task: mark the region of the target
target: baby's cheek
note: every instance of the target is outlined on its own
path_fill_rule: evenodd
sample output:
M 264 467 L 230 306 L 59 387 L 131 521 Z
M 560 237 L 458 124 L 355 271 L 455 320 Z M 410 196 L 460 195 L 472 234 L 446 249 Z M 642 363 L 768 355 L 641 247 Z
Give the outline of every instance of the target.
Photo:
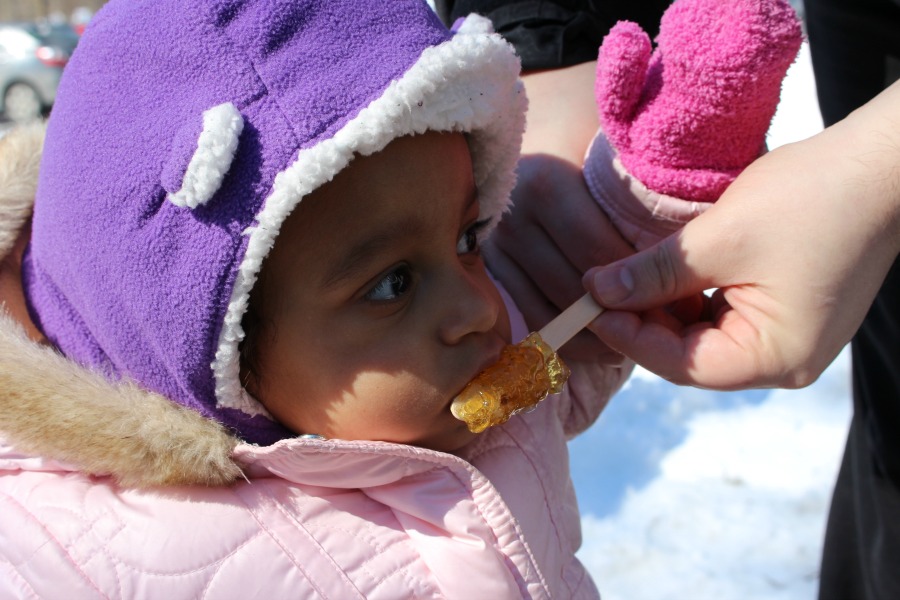
M 435 409 L 435 391 L 433 387 L 424 384 L 420 378 L 407 372 L 388 373 L 370 371 L 359 376 L 352 387 L 352 392 L 345 394 L 341 402 L 333 407 L 331 419 L 336 432 L 352 432 L 355 439 L 371 439 L 407 442 L 416 439 L 432 420 Z
M 511 324 L 507 307 L 503 302 L 501 311 L 498 317 L 498 330 L 504 341 L 508 344 L 512 343 Z
M 496 301 L 498 305 L 498 312 L 496 322 L 494 327 L 494 331 L 501 336 L 504 341 L 509 345 L 512 341 L 512 328 L 508 309 L 507 305 L 507 301 L 512 302 L 510 298 L 504 297 L 497 288 L 493 281 L 490 281 Z

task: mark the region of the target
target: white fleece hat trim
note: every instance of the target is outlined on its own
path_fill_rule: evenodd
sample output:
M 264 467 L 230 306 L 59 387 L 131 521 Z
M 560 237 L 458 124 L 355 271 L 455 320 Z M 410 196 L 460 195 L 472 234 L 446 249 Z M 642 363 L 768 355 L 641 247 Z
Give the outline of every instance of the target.
M 241 322 L 263 261 L 271 249 L 283 222 L 304 196 L 330 180 L 350 163 L 354 155 L 369 155 L 379 151 L 395 138 L 429 131 L 452 131 L 468 133 L 475 182 L 480 204 L 480 218 L 489 218 L 494 226 L 509 203 L 509 196 L 515 182 L 515 167 L 521 145 L 527 103 L 523 85 L 518 78 L 520 64 L 511 47 L 498 35 L 490 33 L 489 20 L 474 15 L 467 18 L 466 26 L 450 40 L 425 50 L 417 61 L 401 78 L 390 83 L 385 92 L 330 138 L 299 152 L 296 161 L 276 176 L 273 189 L 257 219 L 258 224 L 244 231 L 249 237 L 247 250 L 238 272 L 212 367 L 216 384 L 217 407 L 242 410 L 245 414 L 270 416 L 263 406 L 243 389 L 239 378 L 240 364 L 238 346 L 244 336 Z
M 234 105 L 228 102 L 213 107 L 203 112 L 203 128 L 198 138 L 197 147 L 189 162 L 183 178 L 181 188 L 176 192 L 168 194 L 168 198 L 174 205 L 193 209 L 208 202 L 221 186 L 224 177 L 230 167 L 238 145 L 238 140 L 243 129 L 244 121 Z

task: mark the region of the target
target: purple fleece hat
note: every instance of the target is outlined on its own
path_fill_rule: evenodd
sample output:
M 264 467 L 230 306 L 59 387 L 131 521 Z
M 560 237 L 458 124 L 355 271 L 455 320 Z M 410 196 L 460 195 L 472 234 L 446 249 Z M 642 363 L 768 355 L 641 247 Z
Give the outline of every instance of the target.
M 47 134 L 24 277 L 31 313 L 42 330 L 66 355 L 114 378 L 128 378 L 230 427 L 248 441 L 266 444 L 290 435 L 240 386 L 238 345 L 243 337 L 241 322 L 253 284 L 285 218 L 302 198 L 345 168 L 354 156 L 376 153 L 397 137 L 431 130 L 468 132 L 482 215 L 496 221 L 507 206 L 524 124 L 525 99 L 515 55 L 482 18 L 472 17 L 452 36 L 422 0 L 112 0 L 93 20 L 65 72 Z

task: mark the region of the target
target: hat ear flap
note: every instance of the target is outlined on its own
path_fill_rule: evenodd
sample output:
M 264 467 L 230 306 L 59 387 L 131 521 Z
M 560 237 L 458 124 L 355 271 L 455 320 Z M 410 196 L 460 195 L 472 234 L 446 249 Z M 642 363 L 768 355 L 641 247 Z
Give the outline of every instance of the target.
M 171 153 L 162 173 L 162 183 L 168 194 L 168 199 L 177 206 L 193 209 L 208 202 L 221 186 L 222 182 L 232 163 L 244 124 L 243 119 L 233 103 L 227 102 L 204 111 L 201 131 L 197 135 L 197 124 L 185 125 L 176 135 Z

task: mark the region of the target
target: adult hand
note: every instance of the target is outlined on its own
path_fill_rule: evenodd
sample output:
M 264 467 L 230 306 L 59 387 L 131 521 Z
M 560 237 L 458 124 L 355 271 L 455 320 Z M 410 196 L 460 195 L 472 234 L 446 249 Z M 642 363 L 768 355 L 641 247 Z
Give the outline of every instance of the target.
M 595 62 L 530 74 L 523 76 L 529 99 L 528 121 L 518 173 L 518 182 L 513 194 L 513 210 L 505 216 L 483 250 L 490 269 L 515 299 L 530 329 L 536 331 L 585 292 L 581 284 L 582 273 L 592 266 L 605 264 L 634 252 L 591 197 L 581 174 L 581 167 L 586 150 L 598 127 L 593 90 Z M 565 345 L 563 354 L 570 361 L 586 361 L 619 364 L 623 358 L 586 331 Z
M 649 369 L 674 382 L 718 389 L 777 386 L 801 387 L 814 381 L 855 333 L 900 249 L 900 82 L 838 124 L 805 141 L 775 149 L 748 167 L 712 208 L 677 233 L 644 252 L 586 273 L 584 283 L 600 304 L 610 308 L 590 326 L 607 343 Z M 658 308 L 710 288 L 718 288 L 705 310 L 682 314 Z

